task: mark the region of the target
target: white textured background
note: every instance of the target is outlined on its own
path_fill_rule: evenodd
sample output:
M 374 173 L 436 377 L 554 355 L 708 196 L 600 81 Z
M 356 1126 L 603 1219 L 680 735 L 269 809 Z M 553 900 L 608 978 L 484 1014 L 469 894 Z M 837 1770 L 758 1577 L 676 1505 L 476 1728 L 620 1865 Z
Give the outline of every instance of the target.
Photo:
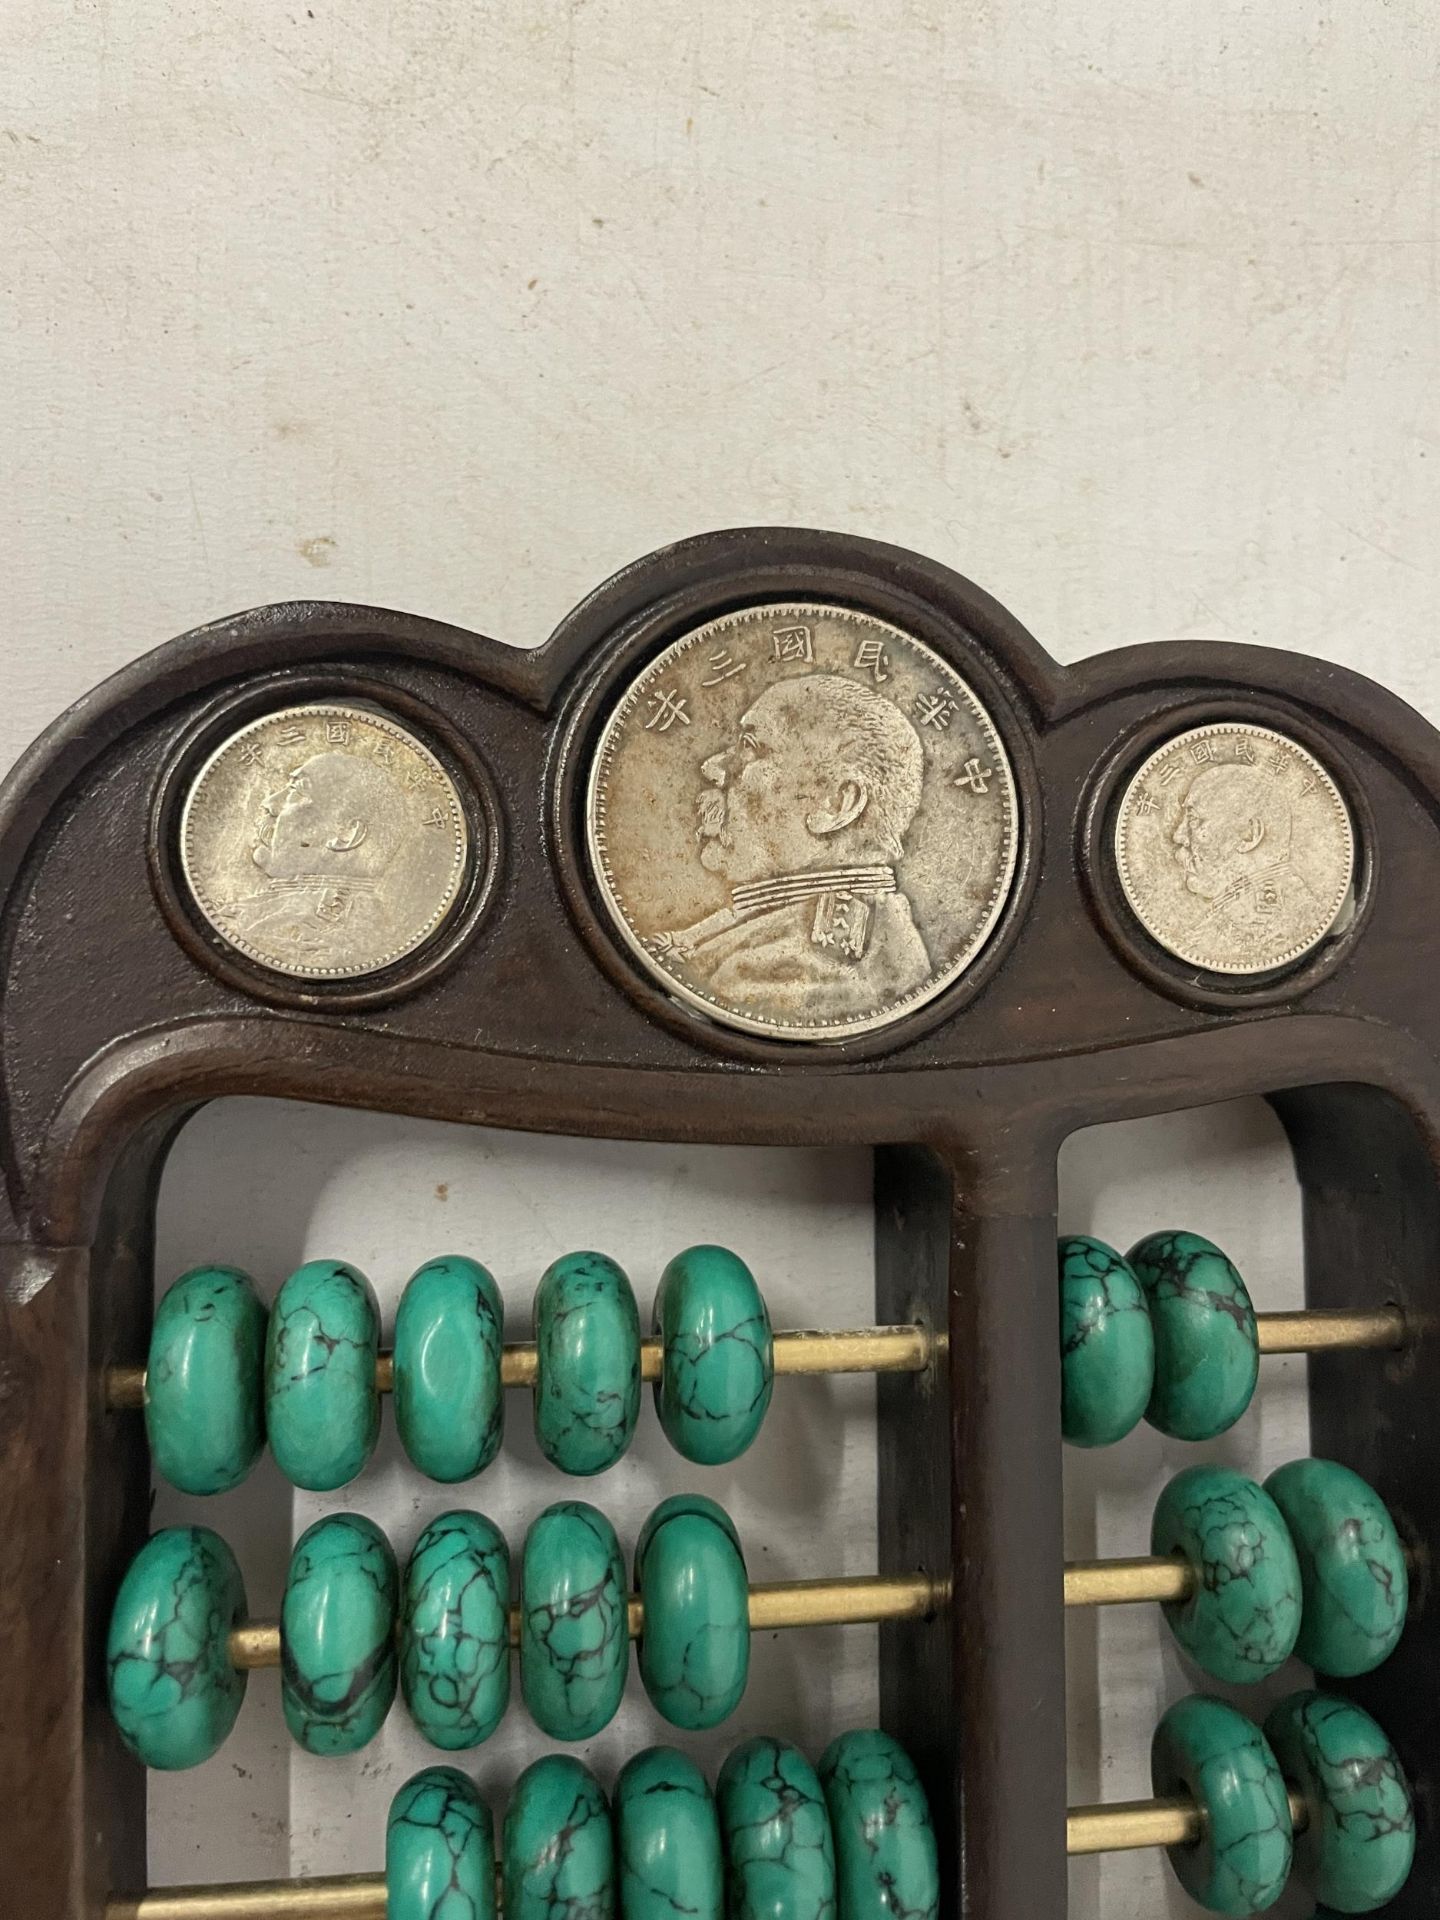
M 749 0 L 474 6 L 473 1 L 65 0 L 0 15 L 0 764 L 99 676 L 171 633 L 253 602 L 321 594 L 409 607 L 528 644 L 607 571 L 663 541 L 711 526 L 766 519 L 846 528 L 920 547 L 988 585 L 1063 659 L 1144 637 L 1256 638 L 1361 666 L 1440 720 L 1434 551 L 1440 457 L 1436 21 L 1428 0 L 1364 5 L 895 0 L 779 7 Z M 207 1116 L 183 1145 L 165 1197 L 165 1259 L 250 1258 L 271 1284 L 311 1247 L 370 1257 L 390 1299 L 413 1260 L 462 1239 L 498 1262 L 522 1316 L 534 1274 L 558 1250 L 612 1232 L 647 1296 L 662 1257 L 701 1230 L 767 1239 L 781 1263 L 776 1317 L 799 1320 L 814 1262 L 864 1259 L 852 1171 L 809 1159 L 708 1162 L 700 1178 L 682 1155 L 450 1137 L 368 1121 L 233 1108 Z M 1294 1293 L 1295 1211 L 1284 1154 L 1264 1114 L 1247 1110 L 1075 1142 L 1065 1160 L 1066 1222 L 1129 1239 L 1172 1207 L 1243 1253 L 1264 1307 Z M 380 1781 L 412 1756 L 388 1733 L 366 1796 L 353 1775 L 289 1766 L 262 1680 L 241 1730 L 265 1779 L 247 1787 L 229 1758 L 170 1802 L 156 1870 L 273 1871 L 329 1867 L 378 1861 Z M 1184 1684 L 1152 1618 L 1131 1611 L 1072 1644 L 1074 1789 L 1079 1797 L 1141 1793 L 1148 1724 Z M 754 1534 L 799 1557 L 792 1511 L 820 1512 L 816 1561 L 863 1555 L 867 1483 L 854 1408 L 820 1390 L 745 1480 Z M 1070 1468 L 1074 1552 L 1138 1550 L 1167 1460 L 1144 1440 Z M 1074 1920 L 1138 1920 L 1190 1911 L 1143 1856 L 1076 1870 Z M 1264 1403 L 1225 1447 L 1266 1465 L 1304 1447 L 1298 1396 L 1267 1362 Z M 828 1713 L 791 1635 L 771 1673 L 808 1738 Z M 232 1520 L 270 1605 L 279 1564 L 257 1491 Z M 864 1688 L 864 1659 L 810 1649 L 837 1698 Z M 371 1503 L 405 1536 L 412 1489 L 382 1468 Z M 617 1503 L 638 1516 L 671 1470 L 657 1451 Z M 439 1219 L 437 1164 L 456 1170 L 467 1204 Z M 556 1491 L 516 1460 L 515 1511 Z M 383 1221 L 363 1223 L 378 1168 L 393 1178 Z

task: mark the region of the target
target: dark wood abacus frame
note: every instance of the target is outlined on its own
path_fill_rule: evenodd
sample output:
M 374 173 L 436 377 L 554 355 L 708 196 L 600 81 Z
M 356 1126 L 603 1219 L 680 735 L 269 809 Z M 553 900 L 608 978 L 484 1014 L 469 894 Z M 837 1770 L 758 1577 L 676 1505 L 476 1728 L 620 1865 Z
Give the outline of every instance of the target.
M 0 1731 L 5 1914 L 100 1920 L 108 1893 L 145 1884 L 145 1792 L 104 1708 L 104 1621 L 122 1569 L 147 1532 L 149 1467 L 142 1422 L 105 1410 L 104 1369 L 143 1357 L 151 1308 L 153 1209 L 166 1152 L 187 1117 L 213 1097 L 262 1094 L 564 1134 L 740 1144 L 869 1145 L 875 1152 L 877 1319 L 924 1322 L 948 1336 L 948 1365 L 879 1381 L 881 1569 L 949 1576 L 953 1602 L 941 1617 L 881 1629 L 882 1717 L 922 1765 L 941 1829 L 947 1913 L 985 1920 L 1063 1916 L 1066 1898 L 1060 1407 L 1054 1257 L 1057 1149 L 1073 1129 L 1248 1095 L 1268 1095 L 1288 1132 L 1304 1192 L 1306 1297 L 1313 1308 L 1402 1306 L 1413 1336 L 1400 1354 L 1321 1352 L 1309 1364 L 1313 1451 L 1346 1461 L 1377 1486 L 1422 1554 L 1412 1621 L 1395 1656 L 1349 1690 L 1383 1722 L 1416 1786 L 1421 1822 L 1416 1866 L 1396 1916 L 1440 1911 L 1435 1817 L 1440 1611 L 1426 1605 L 1423 1546 L 1440 1538 L 1440 1343 L 1426 1331 L 1440 1295 L 1440 942 L 1428 906 L 1440 876 L 1440 735 L 1384 689 L 1331 665 L 1253 647 L 1167 642 L 1057 667 L 995 600 L 916 554 L 834 534 L 750 528 L 692 539 L 636 562 L 599 588 L 533 653 L 410 616 L 326 602 L 268 607 L 188 634 L 124 670 L 62 717 L 18 766 L 0 794 Z M 679 632 L 741 603 L 809 597 L 862 608 L 910 630 L 951 660 L 991 708 L 1014 763 L 1024 811 L 1019 866 L 1009 904 L 981 959 L 950 992 L 882 1035 L 820 1048 L 727 1033 L 654 989 L 604 928 L 585 867 L 579 791 L 588 747 L 620 681 Z M 461 908 L 432 945 L 384 975 L 345 987 L 282 980 L 233 955 L 191 916 L 175 868 L 175 806 L 187 776 L 216 738 L 267 709 L 319 696 L 374 702 L 419 729 L 467 793 L 480 849 Z M 1229 717 L 1274 725 L 1317 751 L 1346 793 L 1360 848 L 1357 912 L 1345 932 L 1283 975 L 1258 982 L 1209 980 L 1166 958 L 1128 914 L 1106 855 L 1118 786 L 1158 742 L 1182 728 Z

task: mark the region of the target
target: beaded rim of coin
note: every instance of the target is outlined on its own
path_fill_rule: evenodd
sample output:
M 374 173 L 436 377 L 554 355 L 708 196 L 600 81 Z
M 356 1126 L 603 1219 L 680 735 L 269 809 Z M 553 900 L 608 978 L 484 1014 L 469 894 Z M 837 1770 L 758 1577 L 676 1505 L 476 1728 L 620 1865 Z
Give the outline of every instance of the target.
M 590 867 L 611 927 L 668 997 L 705 1015 L 720 1028 L 790 1044 L 823 1045 L 876 1036 L 927 1007 L 955 984 L 985 951 L 1010 898 L 1019 861 L 1021 833 L 1020 796 L 1011 760 L 992 714 L 957 667 L 929 643 L 891 621 L 864 610 L 823 600 L 748 603 L 692 627 L 654 655 L 630 678 L 607 715 L 591 752 L 585 787 L 585 834 Z M 929 981 L 874 1014 L 802 1027 L 748 1014 L 698 990 L 663 967 L 630 920 L 607 844 L 609 813 L 604 788 L 622 726 L 658 674 L 703 644 L 732 639 L 742 624 L 827 619 L 863 625 L 870 643 L 888 638 L 909 650 L 942 676 L 976 732 L 982 754 L 991 760 L 982 773 L 992 779 L 1005 807 L 997 871 L 963 947 Z
M 411 730 L 378 709 L 341 702 L 313 701 L 268 711 L 230 733 L 209 753 L 187 787 L 177 828 L 180 863 L 187 890 L 210 930 L 229 948 L 274 976 L 300 981 L 364 981 L 418 952 L 449 918 L 460 900 L 470 857 L 471 837 L 467 816 L 454 780 L 428 746 Z M 286 721 L 297 722 L 309 718 L 362 724 L 390 737 L 420 760 L 440 787 L 443 807 L 451 830 L 452 851 L 441 896 L 421 922 L 410 926 L 405 936 L 359 966 L 307 966 L 288 963 L 245 938 L 217 917 L 223 904 L 210 894 L 198 872 L 195 854 L 195 823 L 209 783 L 246 739 Z
M 1126 783 L 1116 811 L 1112 845 L 1117 876 L 1128 905 L 1147 934 L 1170 955 L 1213 975 L 1264 980 L 1308 955 L 1334 934 L 1355 894 L 1356 836 L 1349 808 L 1329 771 L 1305 746 L 1277 729 L 1253 722 L 1219 721 L 1183 730 L 1155 748 Z M 1148 897 L 1131 860 L 1129 840 L 1134 811 L 1131 803 L 1160 764 L 1178 751 L 1218 736 L 1244 736 L 1282 750 L 1296 761 L 1323 791 L 1343 837 L 1343 870 L 1340 880 L 1309 923 L 1305 936 L 1257 965 L 1242 959 L 1227 960 L 1184 941 L 1181 933 L 1156 923 L 1153 898 Z

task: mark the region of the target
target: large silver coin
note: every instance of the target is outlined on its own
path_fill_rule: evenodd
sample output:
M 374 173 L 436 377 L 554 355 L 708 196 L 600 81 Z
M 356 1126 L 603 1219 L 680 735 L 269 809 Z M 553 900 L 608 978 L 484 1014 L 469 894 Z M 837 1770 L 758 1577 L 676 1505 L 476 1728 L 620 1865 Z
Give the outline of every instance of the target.
M 469 834 L 457 789 L 434 755 L 409 731 L 378 712 L 346 705 L 316 704 L 271 713 L 237 731 L 206 761 L 187 794 L 179 827 L 183 871 L 196 903 L 210 925 L 241 953 L 276 972 L 307 979 L 351 979 L 377 972 L 415 950 L 439 927 L 455 904 L 466 872 Z
M 1304 747 L 1276 731 L 1259 725 L 1217 724 L 1187 730 L 1154 752 L 1131 780 L 1120 807 L 1115 833 L 1115 858 L 1126 898 L 1149 934 L 1170 953 L 1197 967 L 1230 976 L 1265 973 L 1298 960 L 1335 928 L 1350 901 L 1354 869 L 1354 834 L 1347 808 L 1330 774 Z
M 736 1029 L 790 1040 L 835 1041 L 880 1030 L 934 999 L 972 963 L 993 928 L 1011 885 L 1017 849 L 1017 801 L 1011 767 L 990 717 L 965 681 L 934 651 L 893 625 L 840 607 L 807 603 L 750 607 L 710 622 L 670 645 L 629 685 L 602 732 L 590 773 L 587 822 L 590 856 L 601 893 L 625 942 L 671 994 Z

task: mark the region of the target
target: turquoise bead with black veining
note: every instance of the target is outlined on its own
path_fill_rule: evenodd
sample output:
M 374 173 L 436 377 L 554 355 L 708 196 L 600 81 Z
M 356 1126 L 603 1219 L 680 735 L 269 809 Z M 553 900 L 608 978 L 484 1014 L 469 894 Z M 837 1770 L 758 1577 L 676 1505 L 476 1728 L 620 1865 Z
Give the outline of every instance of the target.
M 653 1328 L 663 1347 L 662 1372 L 655 1388 L 656 1407 L 664 1431 L 677 1451 L 696 1464 L 713 1465 L 733 1461 L 754 1442 L 769 1408 L 773 1386 L 773 1336 L 767 1308 L 752 1272 L 737 1255 L 718 1245 L 696 1245 L 671 1258 L 664 1270 L 653 1307 Z
M 535 1432 L 541 1449 L 555 1466 L 572 1475 L 591 1476 L 613 1465 L 629 1448 L 637 1422 L 640 1393 L 640 1339 L 638 1310 L 628 1277 L 616 1263 L 598 1252 L 576 1252 L 554 1262 L 543 1275 L 533 1302 L 537 1363 L 534 1397 Z
M 464 1256 L 454 1255 L 433 1260 L 420 1267 L 405 1287 L 396 1315 L 393 1350 L 395 1419 L 401 1441 L 412 1463 L 432 1480 L 452 1484 L 475 1476 L 493 1461 L 503 1438 L 504 1394 L 501 1376 L 504 1307 L 495 1281 L 485 1268 Z
M 406 1704 L 418 1728 L 433 1745 L 453 1752 L 474 1747 L 489 1737 L 503 1716 L 509 1701 L 511 1662 L 509 1627 L 510 1566 L 508 1545 L 496 1525 L 480 1513 L 457 1511 L 442 1514 L 425 1528 L 415 1545 L 405 1574 L 401 1616 L 401 1684 Z
M 938 1854 L 930 1806 L 913 1764 L 901 1745 L 883 1731 L 861 1729 L 840 1734 L 824 1751 L 818 1769 L 831 1819 L 839 1892 L 839 1911 L 844 1920 L 937 1920 L 940 1899 Z
M 671 1748 L 653 1747 L 636 1754 L 621 1771 L 613 1795 L 616 1846 L 620 1880 L 620 1910 L 626 1920 L 723 1920 L 725 1879 L 718 1815 L 706 1778 L 689 1758 Z
M 358 1514 L 338 1513 L 324 1517 L 305 1531 L 293 1551 L 281 1609 L 282 1703 L 286 1723 L 294 1739 L 310 1752 L 326 1755 L 350 1753 L 364 1746 L 379 1730 L 394 1698 L 397 1667 L 395 1633 L 399 1572 L 387 1538 L 371 1520 Z
M 356 1477 L 369 1458 L 378 1437 L 380 1416 L 375 1374 L 379 1335 L 379 1311 L 369 1281 L 356 1269 L 336 1260 L 315 1260 L 300 1267 L 283 1284 L 272 1308 L 266 1344 L 266 1420 L 272 1452 L 281 1471 L 298 1487 L 320 1491 L 334 1490 Z
M 1062 1380 L 1062 1435 L 1072 1446 L 1095 1447 L 1113 1444 L 1128 1434 L 1143 1417 L 1154 1387 L 1155 1363 L 1154 1336 L 1146 1297 L 1132 1267 L 1114 1248 L 1090 1236 L 1075 1235 L 1059 1241 Z
M 612 1920 L 617 1910 L 613 1834 L 609 1806 L 594 1776 L 577 1760 L 565 1755 L 548 1755 L 534 1762 L 516 1781 L 504 1821 L 503 1854 L 504 1920 Z
M 1336 1677 L 1353 1677 L 1373 1670 L 1391 1654 L 1404 1629 L 1408 1604 L 1408 1571 L 1404 1551 L 1388 1509 L 1375 1491 L 1360 1476 L 1340 1464 L 1318 1459 L 1299 1459 L 1274 1471 L 1264 1485 L 1289 1525 L 1299 1563 L 1303 1600 L 1302 1620 L 1295 1651 L 1315 1672 Z
M 1200 1235 L 1180 1230 L 1152 1234 L 1132 1248 L 1127 1257 L 1145 1292 L 1150 1309 L 1155 1349 L 1155 1378 L 1145 1418 L 1170 1437 L 1195 1441 L 1212 1438 L 1235 1424 L 1248 1408 L 1258 1379 L 1258 1339 L 1253 1305 L 1239 1272 L 1219 1248 Z
M 750 1648 L 747 1573 L 738 1534 L 729 1516 L 714 1502 L 698 1495 L 678 1495 L 663 1501 L 647 1519 L 635 1552 L 635 1583 L 643 1605 L 643 1629 L 638 1656 L 642 1680 L 651 1702 L 668 1722 L 689 1731 L 718 1726 L 736 1709 L 744 1693 L 748 1675 Z
M 589 1738 L 612 1720 L 623 1696 L 629 1652 L 628 1594 L 618 1540 L 608 1519 L 593 1507 L 581 1502 L 560 1502 L 546 1509 L 530 1527 L 522 1555 L 520 1664 L 522 1693 L 536 1723 L 553 1738 L 574 1741 Z
M 1267 1717 L 1264 1729 L 1286 1778 L 1302 1792 L 1310 1817 L 1296 1839 L 1296 1869 L 1307 1886 L 1324 1903 L 1342 1913 L 1368 1913 L 1389 1903 L 1409 1877 L 1415 1850 L 1415 1819 L 1410 1786 L 1392 1746 L 1380 1726 L 1353 1702 L 1307 1690 L 1281 1701 Z
M 1232 1468 L 1200 1464 L 1177 1475 L 1163 1490 L 1154 1512 L 1151 1554 L 1184 1557 L 1196 1574 L 1194 1589 L 1187 1599 L 1164 1604 L 1163 1613 L 1178 1642 L 1206 1672 L 1227 1683 L 1255 1682 L 1276 1671 L 1293 1652 L 1301 1624 L 1302 1593 L 1299 1563 L 1285 1519 L 1264 1488 Z
M 155 1470 L 182 1492 L 206 1496 L 228 1490 L 245 1479 L 264 1445 L 263 1362 L 267 1314 L 249 1275 L 236 1268 L 205 1265 L 183 1274 L 165 1293 L 155 1313 L 146 1369 L 145 1418 Z
M 819 1778 L 799 1750 L 775 1738 L 763 1737 L 746 1742 L 731 1753 L 720 1772 L 717 1794 L 729 1873 L 729 1920 L 836 1920 L 836 1867 L 830 1820 Z
M 112 1611 L 107 1642 L 107 1677 L 110 1706 L 124 1743 L 147 1767 L 176 1771 L 198 1765 L 217 1751 L 233 1727 L 244 1696 L 247 1674 L 231 1665 L 228 1632 L 246 1618 L 246 1596 L 239 1568 L 227 1544 L 207 1527 L 175 1527 L 155 1534 L 136 1555 L 123 1579 Z
M 469 1779 L 452 1767 L 438 1766 L 422 1770 L 407 1781 L 393 1797 L 387 1821 L 385 1846 L 386 1920 L 496 1920 L 496 1860 L 492 1814 Z
M 1264 1911 L 1280 1897 L 1291 1868 L 1293 1835 L 1286 1784 L 1276 1757 L 1260 1729 L 1230 1705 L 1209 1696 L 1191 1695 L 1174 1704 L 1163 1716 L 1152 1739 L 1151 1772 L 1155 1796 L 1192 1798 L 1206 1815 L 1199 1839 L 1167 1850 L 1181 1885 L 1207 1910 L 1242 1917 Z

